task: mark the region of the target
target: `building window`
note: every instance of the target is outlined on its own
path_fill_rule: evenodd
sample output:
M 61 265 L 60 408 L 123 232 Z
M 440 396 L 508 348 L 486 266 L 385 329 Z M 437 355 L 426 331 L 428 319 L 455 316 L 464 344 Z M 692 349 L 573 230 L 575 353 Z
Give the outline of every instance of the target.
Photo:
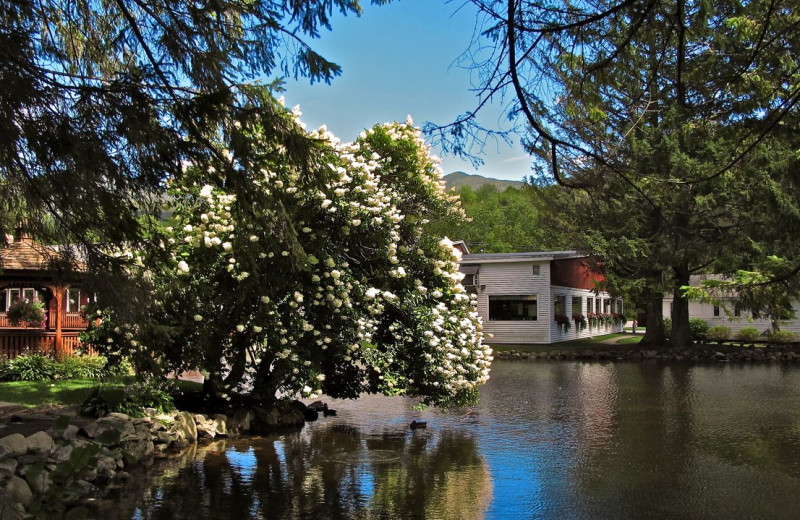
M 1 290 L 3 291 L 0 291 L 0 312 L 5 312 L 7 309 L 7 293 L 5 290 Z
M 594 311 L 598 314 L 602 314 L 602 300 L 601 298 L 597 298 L 595 302 L 596 304 L 596 311 Z
M 603 312 L 607 314 L 610 313 L 610 308 L 611 300 L 609 299 L 604 299 L 603 302 L 604 307 L 604 311 Z
M 593 313 L 594 311 L 594 299 L 590 297 L 587 297 L 586 303 L 587 313 Z
M 582 298 L 578 296 L 573 296 L 572 299 L 572 314 L 575 315 L 581 315 L 582 313 Z
M 80 289 L 69 289 L 67 295 L 67 305 L 66 312 L 71 313 L 75 313 L 80 311 Z
M 489 295 L 489 321 L 536 321 L 538 317 L 537 295 L 510 295 L 506 296 L 496 295 Z
M 7 311 L 10 306 L 21 297 L 21 289 L 8 289 L 7 292 L 8 295 L 6 303 L 5 310 Z
M 532 268 L 532 274 L 535 276 L 539 276 L 540 274 L 540 265 L 533 265 Z
M 734 308 L 734 316 L 736 317 L 740 317 L 741 315 L 741 310 L 738 308 Z
M 554 301 L 554 316 L 565 315 L 566 311 L 566 297 L 563 295 L 556 295 Z
M 468 287 L 475 286 L 476 284 L 476 275 L 474 274 L 466 274 L 463 279 L 462 284 L 464 287 Z
M 714 305 L 713 308 L 713 316 L 716 317 L 720 317 L 720 308 L 718 305 Z

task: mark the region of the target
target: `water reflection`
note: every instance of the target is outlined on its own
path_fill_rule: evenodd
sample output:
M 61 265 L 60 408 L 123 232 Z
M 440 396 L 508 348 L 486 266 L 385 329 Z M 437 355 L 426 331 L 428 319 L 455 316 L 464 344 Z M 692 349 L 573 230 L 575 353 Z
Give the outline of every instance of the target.
M 800 366 L 660 363 L 496 362 L 492 380 L 482 389 L 480 405 L 460 410 L 415 412 L 411 399 L 372 397 L 334 403 L 340 415 L 310 425 L 300 432 L 212 445 L 153 471 L 151 480 L 141 480 L 141 488 L 98 508 L 97 518 L 366 518 L 463 519 L 477 518 L 598 519 L 692 519 L 797 518 L 800 498 Z M 407 424 L 417 418 L 429 421 L 429 429 L 410 432 Z
M 411 431 L 396 428 L 377 433 L 364 432 L 352 426 L 336 423 L 278 437 L 220 442 L 187 455 L 183 460 L 169 463 L 175 468 L 154 482 L 139 496 L 114 504 L 120 517 L 144 519 L 189 518 L 332 518 L 446 518 L 481 519 L 491 498 L 491 478 L 486 464 L 479 454 L 475 438 L 464 431 Z

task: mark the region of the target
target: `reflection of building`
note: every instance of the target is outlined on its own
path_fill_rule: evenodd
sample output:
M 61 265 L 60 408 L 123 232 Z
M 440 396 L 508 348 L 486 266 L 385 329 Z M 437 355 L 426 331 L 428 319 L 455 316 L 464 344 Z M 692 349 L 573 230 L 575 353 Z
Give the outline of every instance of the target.
M 88 325 L 80 311 L 82 306 L 88 303 L 89 297 L 80 287 L 86 268 L 81 262 L 63 263 L 58 247 L 38 244 L 30 237 L 18 232 L 16 237 L 12 238 L 8 247 L 0 249 L 0 356 L 13 357 L 27 350 L 35 350 L 57 356 L 74 351 L 79 345 L 79 335 Z M 43 302 L 46 313 L 44 323 L 11 325 L 6 311 L 20 298 Z
M 591 271 L 587 258 L 572 251 L 553 252 L 502 253 L 490 254 L 466 254 L 462 256 L 460 270 L 465 275 L 462 284 L 478 295 L 478 311 L 484 322 L 484 331 L 493 334 L 492 343 L 503 344 L 522 343 L 545 344 L 621 331 L 624 321 L 617 318 L 623 313 L 622 301 L 611 297 L 608 293 L 595 290 L 597 283 L 603 281 L 603 276 Z M 585 326 L 579 327 L 581 315 L 586 321 Z M 565 320 L 570 328 L 565 331 Z
M 772 321 L 770 317 L 748 309 L 736 309 L 734 305 L 723 306 L 697 301 L 689 300 L 689 318 L 699 318 L 703 320 L 710 326 L 723 325 L 735 332 L 746 327 L 755 327 L 760 333 L 770 329 Z M 800 302 L 794 301 L 792 305 L 795 316 L 779 321 L 781 330 L 791 331 L 800 334 Z M 689 286 L 700 286 L 703 280 L 710 279 L 722 280 L 722 275 L 706 274 L 704 275 L 692 275 L 689 282 Z M 670 292 L 664 296 L 662 311 L 665 318 L 671 317 L 674 297 Z

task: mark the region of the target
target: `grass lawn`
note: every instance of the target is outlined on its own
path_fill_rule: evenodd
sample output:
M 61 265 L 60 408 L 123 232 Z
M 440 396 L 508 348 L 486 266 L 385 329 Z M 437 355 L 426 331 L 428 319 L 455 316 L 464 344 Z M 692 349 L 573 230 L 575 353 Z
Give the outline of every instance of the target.
M 92 388 L 99 384 L 106 384 L 112 386 L 122 387 L 133 382 L 133 377 L 129 376 L 106 381 L 100 381 L 93 379 L 54 380 L 38 381 L 26 381 L 4 382 L 0 383 L 0 401 L 16 403 L 24 406 L 31 407 L 62 404 L 75 405 L 82 403 L 88 396 Z
M 529 344 L 502 344 L 494 345 L 489 343 L 495 351 L 506 351 L 513 350 L 519 352 L 537 353 L 550 352 L 554 350 L 577 349 L 605 350 L 614 349 L 616 345 L 621 345 L 637 343 L 641 341 L 642 335 L 633 336 L 629 334 L 619 333 L 610 333 L 590 338 L 580 339 L 550 344 L 531 345 Z M 609 344 L 601 342 L 616 338 L 625 338 L 616 344 Z
M 108 380 L 82 379 L 63 380 L 0 382 L 0 401 L 14 403 L 33 408 L 34 407 L 49 405 L 78 405 L 85 401 L 93 387 L 101 384 L 119 388 L 132 384 L 135 380 L 135 376 L 125 376 Z M 196 391 L 203 388 L 201 384 L 188 381 L 178 381 L 178 387 L 184 391 Z

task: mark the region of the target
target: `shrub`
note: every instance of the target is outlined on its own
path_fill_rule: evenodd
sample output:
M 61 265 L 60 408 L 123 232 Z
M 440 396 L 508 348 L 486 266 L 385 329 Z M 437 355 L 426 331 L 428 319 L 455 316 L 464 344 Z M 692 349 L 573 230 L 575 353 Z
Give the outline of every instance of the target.
M 56 365 L 56 377 L 60 379 L 99 379 L 109 375 L 109 371 L 107 368 L 107 360 L 104 356 L 94 355 L 83 355 L 79 356 L 69 356 L 64 358 L 61 362 Z
M 2 367 L 2 373 L 0 373 L 0 380 L 9 381 L 39 381 L 52 379 L 56 373 L 57 369 L 55 361 L 48 357 L 37 353 L 32 353 L 19 356 L 5 363 Z
M 124 376 L 133 375 L 134 371 L 130 358 L 126 357 L 117 357 L 117 363 L 108 363 L 106 366 L 106 370 L 109 376 Z
M 752 327 L 745 327 L 736 332 L 734 339 L 744 342 L 752 342 L 758 338 L 761 334 L 756 328 Z
M 789 331 L 781 330 L 772 332 L 768 337 L 768 341 L 781 344 L 792 343 L 797 341 L 798 337 L 796 333 Z
M 24 298 L 20 298 L 12 303 L 9 307 L 7 313 L 7 317 L 12 326 L 17 326 L 21 324 L 42 327 L 46 316 L 43 302 L 37 301 L 31 301 Z
M 714 341 L 725 341 L 729 339 L 731 335 L 731 330 L 729 327 L 721 325 L 715 325 L 717 326 L 710 327 L 707 332 L 708 339 Z
M 665 318 L 663 321 L 665 337 L 669 339 L 671 337 L 672 323 L 672 322 L 670 318 Z
M 702 319 L 698 318 L 691 318 L 689 321 L 690 336 L 692 341 L 703 341 L 707 339 L 708 335 L 709 327 L 707 323 Z
M 101 386 L 94 387 L 86 401 L 79 406 L 80 414 L 95 417 L 101 417 L 112 412 L 124 413 L 133 417 L 140 417 L 144 415 L 144 409 L 150 407 L 162 412 L 174 409 L 173 399 L 165 390 L 148 383 L 137 383 L 124 388 Z

